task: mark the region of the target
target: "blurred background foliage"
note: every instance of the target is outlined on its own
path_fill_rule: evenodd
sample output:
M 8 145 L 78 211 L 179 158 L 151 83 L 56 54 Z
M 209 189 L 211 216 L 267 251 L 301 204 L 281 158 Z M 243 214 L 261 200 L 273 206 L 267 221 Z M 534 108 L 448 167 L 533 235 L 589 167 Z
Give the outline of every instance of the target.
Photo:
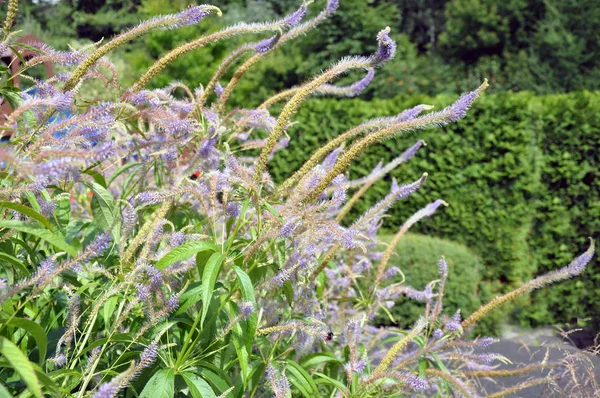
M 426 186 L 394 212 L 385 225 L 392 232 L 416 209 L 441 196 L 450 206 L 414 230 L 460 243 L 459 249 L 438 242 L 437 252 L 431 242 L 413 236 L 399 247 L 406 252 L 397 263 L 407 267 L 407 282 L 418 288 L 430 277 L 413 270 L 429 266 L 433 277 L 436 269 L 435 258 L 446 248 L 455 255 L 456 280 L 452 282 L 465 288 L 451 297 L 450 306 L 462 306 L 466 312 L 480 301 L 536 275 L 563 266 L 586 247 L 586 239 L 600 229 L 600 178 L 598 149 L 600 145 L 600 95 L 593 92 L 600 89 L 600 1 L 582 0 L 341 0 L 338 12 L 316 30 L 278 50 L 253 67 L 240 83 L 231 102 L 249 109 L 275 92 L 301 83 L 345 55 L 369 54 L 375 47 L 375 36 L 382 27 L 390 26 L 399 46 L 396 59 L 376 73 L 376 78 L 359 100 L 313 98 L 302 107 L 290 132 L 293 139 L 288 150 L 277 153 L 270 170 L 278 181 L 289 175 L 323 142 L 364 119 L 395 114 L 406 108 L 423 102 L 441 108 L 453 101 L 459 93 L 478 87 L 484 77 L 490 79 L 491 88 L 466 119 L 457 125 L 418 133 L 429 144 L 410 162 L 391 174 L 404 183 L 415 179 L 426 170 L 431 176 Z M 19 24 L 24 33 L 33 33 L 56 48 L 80 47 L 104 39 L 155 15 L 175 12 L 192 3 L 188 0 L 22 0 Z M 155 32 L 119 50 L 111 59 L 120 71 L 123 86 L 133 82 L 163 53 L 200 35 L 240 21 L 252 22 L 274 19 L 298 7 L 300 0 L 224 0 L 214 3 L 223 10 L 223 18 L 208 18 L 199 26 Z M 540 291 L 511 310 L 523 325 L 600 323 L 600 263 L 596 258 L 582 277 Z M 207 82 L 228 48 L 243 42 L 238 37 L 201 49 L 177 60 L 151 84 L 159 88 L 176 79 L 194 87 Z M 353 178 L 367 173 L 381 160 L 388 161 L 417 140 L 416 133 L 371 149 L 352 171 Z M 386 194 L 390 180 L 376 184 L 350 219 Z M 102 98 L 102 86 L 92 87 L 90 98 Z M 395 314 L 411 320 L 411 306 Z M 309 12 L 317 13 L 325 1 L 317 0 Z M 342 80 L 355 80 L 358 75 L 350 75 Z

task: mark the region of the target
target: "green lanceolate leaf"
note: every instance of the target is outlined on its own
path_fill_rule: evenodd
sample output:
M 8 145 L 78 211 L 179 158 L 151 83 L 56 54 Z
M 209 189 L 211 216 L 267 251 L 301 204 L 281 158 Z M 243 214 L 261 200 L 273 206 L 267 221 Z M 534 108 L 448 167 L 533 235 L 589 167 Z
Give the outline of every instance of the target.
M 103 186 L 96 182 L 90 182 L 85 184 L 94 194 L 91 204 L 94 217 L 98 224 L 104 231 L 108 231 L 112 229 L 112 234 L 116 243 L 120 240 L 120 216 L 113 196 Z
M 54 246 L 62 251 L 66 252 L 74 258 L 77 254 L 77 250 L 73 247 L 65 242 L 63 238 L 55 234 L 40 226 L 35 225 L 16 220 L 0 220 L 0 228 L 12 229 L 21 232 L 27 233 L 38 237 Z
M 213 244 L 209 242 L 192 242 L 181 245 L 175 248 L 165 255 L 156 263 L 155 267 L 160 270 L 161 270 L 176 262 L 188 259 L 194 255 L 199 252 L 208 251 L 218 251 L 218 247 Z
M 310 375 L 297 363 L 288 359 L 286 369 L 287 369 L 287 373 L 291 383 L 297 387 L 306 397 L 311 397 L 318 393 L 318 389 L 314 381 Z
M 240 268 L 236 266 L 232 266 L 237 275 L 242 295 L 243 301 L 250 302 L 254 305 L 255 310 L 244 322 L 246 329 L 246 344 L 248 352 L 250 352 L 257 327 L 258 317 L 256 310 L 257 303 L 256 302 L 254 289 L 250 277 Z
M 13 265 L 26 275 L 30 275 L 30 272 L 25 265 L 16 258 L 8 254 L 1 252 L 0 253 L 0 261 L 3 261 Z
M 214 286 L 222 265 L 224 257 L 221 253 L 213 253 L 209 259 L 203 271 L 202 278 L 202 290 L 203 304 L 201 320 L 201 324 L 203 324 L 208 311 L 210 301 L 212 297 Z
M 244 320 L 235 324 L 232 329 L 232 340 L 237 355 L 241 370 L 241 375 L 244 385 L 246 386 L 249 375 L 250 368 L 249 367 L 250 351 L 247 347 L 247 343 L 249 339 L 246 332 L 246 329 L 243 324 Z M 232 318 L 236 316 L 234 309 L 236 307 L 230 303 L 230 313 Z
M 190 390 L 190 394 L 195 398 L 216 398 L 215 394 L 209 383 L 199 376 L 191 372 L 184 372 L 180 374 Z
M 12 396 L 8 390 L 6 389 L 4 385 L 0 383 L 0 398 L 11 398 Z
M 153 375 L 151 379 L 146 384 L 139 397 L 140 398 L 172 398 L 174 395 L 174 387 L 175 375 L 173 369 L 161 369 Z
M 7 208 L 18 212 L 34 219 L 44 226 L 46 228 L 52 232 L 52 227 L 49 220 L 41 214 L 37 212 L 31 208 L 17 203 L 2 201 L 4 202 L 0 202 L 0 208 Z
M 202 286 L 200 282 L 196 282 L 189 287 L 181 296 L 179 302 L 179 306 L 176 312 L 175 311 L 175 316 L 179 315 L 183 313 L 188 309 L 201 300 L 202 296 Z
M 39 381 L 35 373 L 33 366 L 27 358 L 16 345 L 4 337 L 0 336 L 0 352 L 5 359 L 9 362 L 11 366 L 20 376 L 27 386 L 30 392 L 37 398 L 42 398 L 42 393 Z
M 9 325 L 21 328 L 28 332 L 35 339 L 39 352 L 39 362 L 41 366 L 46 356 L 47 348 L 47 338 L 43 328 L 40 325 L 33 321 L 22 318 L 12 318 L 7 322 L 0 316 L 0 323 L 5 323 Z

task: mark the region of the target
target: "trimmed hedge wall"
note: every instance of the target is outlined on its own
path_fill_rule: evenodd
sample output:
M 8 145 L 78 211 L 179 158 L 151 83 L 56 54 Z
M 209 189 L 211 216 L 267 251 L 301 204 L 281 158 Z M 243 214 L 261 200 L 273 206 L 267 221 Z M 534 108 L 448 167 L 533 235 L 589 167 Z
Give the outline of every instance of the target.
M 402 183 L 416 180 L 423 172 L 429 172 L 429 179 L 422 189 L 395 208 L 385 226 L 394 231 L 417 209 L 440 197 L 451 205 L 416 226 L 413 231 L 449 239 L 466 245 L 482 258 L 484 264 L 482 275 L 497 290 L 503 290 L 529 279 L 537 273 L 566 265 L 575 254 L 583 251 L 587 244 L 584 238 L 598 232 L 600 189 L 597 149 L 600 145 L 600 94 L 587 92 L 535 97 L 530 92 L 483 95 L 465 119 L 454 125 L 408 133 L 368 150 L 351 171 L 351 178 L 365 175 L 381 160 L 388 162 L 420 138 L 428 143 L 409 163 L 403 165 L 369 191 L 362 202 L 348 217 L 349 222 L 386 194 L 392 175 Z M 299 167 L 316 148 L 343 131 L 369 118 L 392 115 L 420 103 L 433 104 L 440 110 L 457 98 L 446 96 L 435 97 L 413 96 L 409 98 L 400 97 L 390 100 L 342 100 L 318 98 L 307 101 L 295 118 L 298 123 L 289 130 L 292 140 L 288 149 L 277 154 L 269 167 L 275 179 L 281 181 Z M 600 314 L 600 267 L 596 257 L 583 278 L 544 290 L 536 306 L 518 314 L 521 321 L 535 323 L 564 322 Z

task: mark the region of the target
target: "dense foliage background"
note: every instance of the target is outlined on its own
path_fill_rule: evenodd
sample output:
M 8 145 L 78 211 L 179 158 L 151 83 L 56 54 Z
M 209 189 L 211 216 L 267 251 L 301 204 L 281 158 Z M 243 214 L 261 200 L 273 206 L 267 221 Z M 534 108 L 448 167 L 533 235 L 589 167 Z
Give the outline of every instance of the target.
M 412 162 L 392 174 L 401 181 L 409 182 L 426 170 L 431 176 L 427 188 L 414 195 L 414 200 L 385 221 L 391 232 L 412 212 L 441 194 L 451 206 L 442 214 L 421 224 L 419 231 L 461 243 L 482 261 L 464 281 L 480 281 L 490 291 L 504 290 L 565 263 L 586 246 L 585 238 L 597 230 L 600 222 L 598 154 L 600 98 L 592 91 L 600 89 L 600 3 L 587 0 L 413 0 L 402 1 L 344 0 L 338 12 L 318 30 L 279 51 L 251 70 L 240 84 L 232 103 L 244 99 L 246 107 L 259 104 L 268 94 L 301 83 L 334 60 L 350 54 L 366 54 L 374 50 L 372 38 L 381 26 L 389 25 L 399 46 L 396 59 L 378 73 L 370 88 L 359 99 L 347 100 L 313 98 L 301 109 L 290 149 L 274 158 L 276 178 L 287 176 L 301 164 L 313 149 L 350 126 L 370 117 L 390 115 L 420 102 L 440 106 L 487 77 L 491 83 L 489 92 L 462 123 L 423 133 L 428 145 Z M 19 24 L 25 33 L 34 33 L 55 47 L 66 49 L 68 44 L 77 47 L 112 36 L 143 19 L 185 8 L 189 0 L 39 1 L 23 1 Z M 297 7 L 297 0 L 228 0 L 219 2 L 225 17 L 175 31 L 157 31 L 111 56 L 126 83 L 141 74 L 159 55 L 199 34 L 234 22 L 272 19 Z M 516 315 L 524 324 L 585 323 L 600 316 L 600 263 L 595 259 L 583 277 L 541 291 Z M 177 60 L 152 84 L 159 88 L 174 79 L 193 86 L 208 79 L 232 42 L 223 42 Z M 354 172 L 365 174 L 381 160 L 389 160 L 416 139 L 409 136 L 372 149 Z M 383 196 L 390 185 L 381 182 L 370 191 L 356 214 Z

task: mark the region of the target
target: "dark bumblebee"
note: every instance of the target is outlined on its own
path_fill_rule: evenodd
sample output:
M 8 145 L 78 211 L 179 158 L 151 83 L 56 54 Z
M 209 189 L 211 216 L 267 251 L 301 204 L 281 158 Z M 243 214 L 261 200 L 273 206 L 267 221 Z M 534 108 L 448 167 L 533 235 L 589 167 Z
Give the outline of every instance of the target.
M 334 333 L 330 331 L 329 331 L 325 337 L 324 338 L 325 341 L 331 341 L 333 339 L 334 335 Z

